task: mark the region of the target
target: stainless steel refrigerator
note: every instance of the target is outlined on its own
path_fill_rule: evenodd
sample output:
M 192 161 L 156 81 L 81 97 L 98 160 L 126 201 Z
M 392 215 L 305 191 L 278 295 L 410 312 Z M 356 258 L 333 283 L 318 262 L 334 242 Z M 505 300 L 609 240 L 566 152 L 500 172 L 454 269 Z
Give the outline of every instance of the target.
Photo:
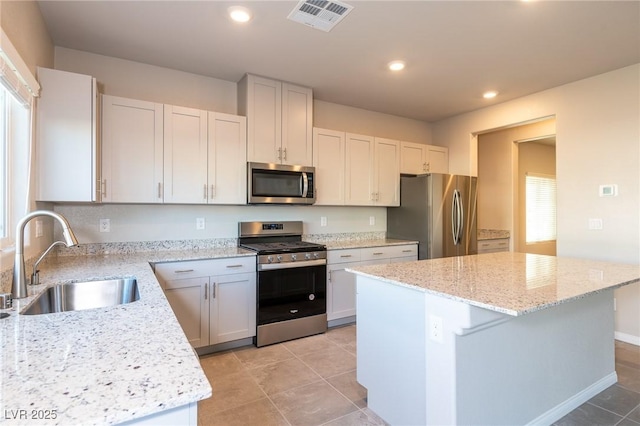
M 401 176 L 400 187 L 400 207 L 391 207 L 387 209 L 387 237 L 419 241 L 418 252 L 418 259 L 428 259 L 473 254 L 477 254 L 477 219 L 476 215 L 477 187 L 477 177 L 442 174 L 430 174 L 409 177 Z

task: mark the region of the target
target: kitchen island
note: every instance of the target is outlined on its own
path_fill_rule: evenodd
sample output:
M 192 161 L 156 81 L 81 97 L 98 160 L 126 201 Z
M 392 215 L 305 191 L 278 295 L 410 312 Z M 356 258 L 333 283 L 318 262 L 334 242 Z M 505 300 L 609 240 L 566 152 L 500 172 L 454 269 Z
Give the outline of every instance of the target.
M 487 254 L 353 268 L 348 270 L 357 274 L 358 346 L 357 379 L 368 391 L 368 407 L 392 425 L 499 424 L 550 424 L 617 381 L 614 362 L 614 288 L 640 281 L 640 266 L 508 252 Z
M 0 311 L 10 315 L 0 320 L 1 364 L 0 406 L 1 412 L 0 423 L 10 425 L 39 424 L 82 425 L 112 424 L 197 425 L 197 401 L 211 396 L 211 387 L 190 344 L 187 340 L 150 266 L 150 262 L 208 259 L 224 257 L 255 256 L 251 251 L 235 248 L 50 258 L 42 266 L 39 286 L 29 287 L 29 298 L 14 300 L 14 308 Z M 51 284 L 89 280 L 116 278 L 135 277 L 138 284 L 140 299 L 134 302 L 110 307 L 40 315 L 25 315 L 19 314 L 36 296 Z

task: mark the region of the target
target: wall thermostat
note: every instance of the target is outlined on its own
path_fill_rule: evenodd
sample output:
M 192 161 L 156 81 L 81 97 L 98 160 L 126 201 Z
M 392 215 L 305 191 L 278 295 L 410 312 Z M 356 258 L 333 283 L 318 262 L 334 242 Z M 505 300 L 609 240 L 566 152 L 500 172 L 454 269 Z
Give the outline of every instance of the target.
M 609 184 L 605 185 L 600 185 L 599 188 L 599 196 L 602 197 L 617 196 L 618 188 L 616 184 Z

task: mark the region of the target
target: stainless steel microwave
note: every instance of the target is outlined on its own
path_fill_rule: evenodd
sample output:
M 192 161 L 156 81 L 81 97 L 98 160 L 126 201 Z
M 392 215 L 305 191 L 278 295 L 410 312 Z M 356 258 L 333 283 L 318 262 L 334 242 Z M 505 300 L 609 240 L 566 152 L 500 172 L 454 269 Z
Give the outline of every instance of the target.
M 306 166 L 283 165 L 270 163 L 262 163 L 248 162 L 248 204 L 313 204 L 315 200 L 315 168 Z

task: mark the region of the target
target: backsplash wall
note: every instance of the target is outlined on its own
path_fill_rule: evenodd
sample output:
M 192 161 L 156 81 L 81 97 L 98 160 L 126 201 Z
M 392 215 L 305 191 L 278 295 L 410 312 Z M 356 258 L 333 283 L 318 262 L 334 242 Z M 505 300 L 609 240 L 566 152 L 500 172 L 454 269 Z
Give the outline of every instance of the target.
M 328 234 L 374 232 L 386 232 L 386 207 L 341 207 L 307 206 L 226 206 L 204 205 L 127 205 L 121 204 L 77 205 L 59 204 L 54 206 L 54 210 L 66 217 L 81 244 L 124 242 L 237 238 L 239 221 L 279 221 L 300 220 L 304 222 L 303 234 Z M 100 219 L 110 219 L 110 232 L 99 232 Z M 205 230 L 196 229 L 196 218 L 205 218 Z M 321 217 L 327 217 L 327 226 L 321 226 Z M 61 229 L 55 228 L 57 238 Z M 373 217 L 374 225 L 370 225 L 370 217 Z

